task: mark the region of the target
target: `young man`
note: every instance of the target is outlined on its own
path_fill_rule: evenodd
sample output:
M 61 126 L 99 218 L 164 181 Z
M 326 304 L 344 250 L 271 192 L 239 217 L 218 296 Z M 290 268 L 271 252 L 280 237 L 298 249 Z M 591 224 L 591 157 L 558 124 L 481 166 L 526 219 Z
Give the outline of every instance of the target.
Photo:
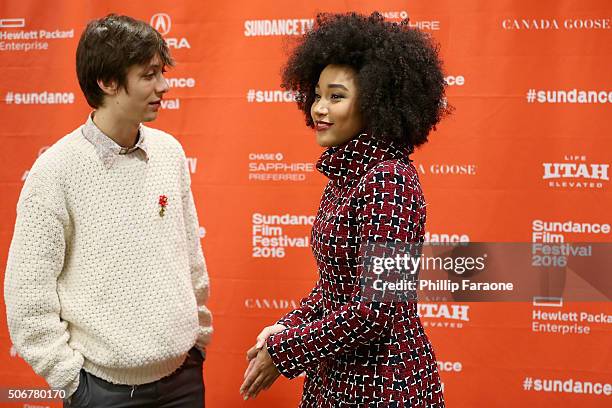
M 77 51 L 77 72 L 80 86 L 93 112 L 83 125 L 57 142 L 36 161 L 25 183 L 17 205 L 17 219 L 5 277 L 5 299 L 11 339 L 20 355 L 54 388 L 67 391 L 64 406 L 179 407 L 202 407 L 204 403 L 202 371 L 203 355 L 212 333 L 211 315 L 206 306 L 209 281 L 199 240 L 199 226 L 190 186 L 190 179 L 182 146 L 169 134 L 141 125 L 155 119 L 168 86 L 163 74 L 165 67 L 174 64 L 160 34 L 147 24 L 125 16 L 110 15 L 88 24 L 80 39 Z

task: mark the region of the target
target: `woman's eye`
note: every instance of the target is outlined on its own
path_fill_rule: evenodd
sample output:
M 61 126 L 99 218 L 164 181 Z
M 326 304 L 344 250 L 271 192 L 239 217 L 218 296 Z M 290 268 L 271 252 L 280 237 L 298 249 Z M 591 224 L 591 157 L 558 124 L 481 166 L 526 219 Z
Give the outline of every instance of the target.
M 332 100 L 338 100 L 344 98 L 344 96 L 339 94 L 332 94 L 331 97 Z
M 314 100 L 318 100 L 322 97 L 320 95 L 315 93 L 314 98 L 316 99 Z

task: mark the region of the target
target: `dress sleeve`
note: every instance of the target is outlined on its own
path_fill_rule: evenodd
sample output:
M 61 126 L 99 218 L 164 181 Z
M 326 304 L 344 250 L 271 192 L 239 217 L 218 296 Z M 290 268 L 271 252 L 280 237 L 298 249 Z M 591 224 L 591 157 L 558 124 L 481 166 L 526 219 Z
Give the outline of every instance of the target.
M 321 299 L 320 284 L 318 281 L 315 287 L 314 287 L 309 295 L 301 300 L 299 308 L 290 312 L 277 321 L 277 323 L 288 327 L 293 327 L 313 321 L 321 318 L 322 314 L 321 305 Z
M 318 365 L 321 360 L 341 354 L 377 339 L 390 323 L 395 310 L 395 303 L 370 302 L 362 298 L 359 285 L 357 283 L 349 301 L 338 309 L 311 321 L 307 321 L 269 337 L 267 343 L 267 349 L 275 365 L 285 377 L 294 378 L 308 368 Z M 360 241 L 363 243 L 414 242 L 421 236 L 425 209 L 416 173 L 394 163 L 382 163 L 365 175 L 358 188 L 359 205 L 357 211 Z M 363 264 L 358 262 L 357 281 L 363 272 Z

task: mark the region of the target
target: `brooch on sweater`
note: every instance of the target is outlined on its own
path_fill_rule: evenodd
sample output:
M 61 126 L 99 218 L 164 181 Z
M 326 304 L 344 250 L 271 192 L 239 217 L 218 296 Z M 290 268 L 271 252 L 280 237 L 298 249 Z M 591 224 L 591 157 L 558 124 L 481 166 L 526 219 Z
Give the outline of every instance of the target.
M 168 199 L 166 195 L 160 195 L 159 198 L 158 203 L 160 207 L 159 213 L 160 217 L 164 217 L 166 208 L 168 201 Z

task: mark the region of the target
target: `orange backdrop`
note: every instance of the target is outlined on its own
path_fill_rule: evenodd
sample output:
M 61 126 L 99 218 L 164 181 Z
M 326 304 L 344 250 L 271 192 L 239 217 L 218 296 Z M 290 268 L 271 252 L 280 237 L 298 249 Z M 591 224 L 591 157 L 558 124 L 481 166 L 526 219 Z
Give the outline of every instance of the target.
M 379 11 L 395 22 L 406 17 L 439 40 L 448 83 L 448 99 L 457 110 L 432 133 L 430 142 L 413 155 L 428 202 L 428 237 L 432 240 L 462 237 L 473 242 L 531 242 L 535 221 L 610 224 L 612 197 L 609 168 L 611 159 L 612 47 L 612 6 L 608 0 L 560 0 L 485 2 L 476 0 L 453 1 L 331 0 L 324 2 L 271 0 L 214 2 L 192 0 L 158 1 L 3 0 L 0 6 L 0 191 L 4 203 L 0 208 L 0 264 L 5 265 L 14 224 L 16 200 L 31 164 L 49 145 L 85 121 L 89 110 L 76 81 L 74 57 L 78 38 L 88 20 L 114 12 L 149 21 L 165 36 L 178 65 L 167 74 L 172 87 L 160 117 L 153 125 L 176 135 L 188 154 L 204 249 L 212 282 L 211 306 L 216 331 L 205 366 L 208 407 L 293 407 L 299 402 L 302 380 L 280 380 L 255 400 L 243 402 L 238 392 L 245 366 L 245 353 L 261 329 L 295 306 L 312 287 L 317 273 L 306 239 L 284 247 L 263 247 L 258 237 L 269 236 L 271 230 L 291 238 L 309 237 L 309 217 L 315 214 L 326 179 L 312 167 L 321 152 L 290 98 L 279 91 L 280 69 L 295 38 L 308 28 L 317 12 Z M 538 311 L 564 311 L 611 315 L 610 302 L 572 303 L 549 307 L 525 303 L 444 303 L 428 298 L 421 308 L 422 319 L 437 353 L 448 407 L 610 407 L 612 388 L 611 323 L 582 321 L 589 334 L 544 333 L 534 329 Z M 45 384 L 12 349 L 3 313 L 0 322 L 0 387 L 26 388 Z M 565 234 L 565 241 L 611 242 L 609 227 L 606 232 Z M 269 218 L 270 214 L 305 216 L 297 226 Z M 1 406 L 28 407 L 28 403 L 0 401 Z M 583 381 L 592 383 L 592 392 L 578 392 Z M 552 388 L 550 380 L 562 381 L 564 386 Z M 36 406 L 60 406 L 55 402 Z

